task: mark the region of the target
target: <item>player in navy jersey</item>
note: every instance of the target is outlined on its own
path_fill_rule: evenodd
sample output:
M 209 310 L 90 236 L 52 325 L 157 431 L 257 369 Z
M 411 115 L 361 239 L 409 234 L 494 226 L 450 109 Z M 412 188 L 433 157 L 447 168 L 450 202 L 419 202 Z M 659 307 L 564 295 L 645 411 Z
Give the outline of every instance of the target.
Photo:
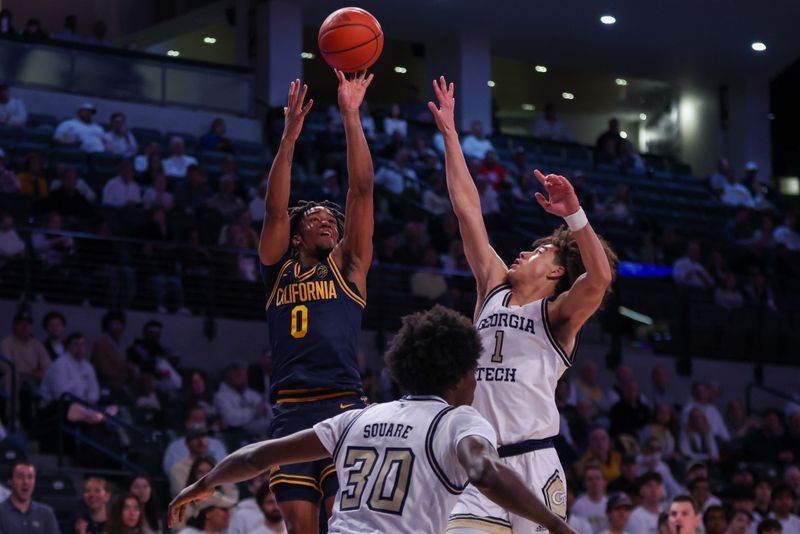
M 373 77 L 363 72 L 349 79 L 339 71 L 338 101 L 346 135 L 349 184 L 345 218 L 334 203 L 302 202 L 289 210 L 290 178 L 294 146 L 313 101 L 304 102 L 308 88 L 297 80 L 290 85 L 283 136 L 269 175 L 266 196 L 266 212 L 259 247 L 262 274 L 266 288 L 266 310 L 273 360 L 271 399 L 275 403 L 271 437 L 278 438 L 309 428 L 318 422 L 347 410 L 365 406 L 357 361 L 358 341 L 363 309 L 366 303 L 366 276 L 372 257 L 373 215 L 373 161 L 360 123 L 359 108 Z M 329 515 L 338 484 L 335 468 L 330 458 L 307 463 L 277 466 L 271 478 L 271 485 L 290 534 L 318 532 L 320 500 L 324 502 Z
M 182 491 L 171 503 L 169 509 L 169 525 L 181 519 L 187 504 L 207 499 L 219 485 L 251 479 L 278 462 L 304 461 L 333 455 L 342 482 L 328 526 L 331 534 L 440 534 L 444 531 L 449 513 L 462 491 L 471 484 L 499 506 L 544 525 L 546 530 L 558 534 L 576 534 L 567 524 L 548 509 L 518 475 L 501 461 L 495 446 L 496 437 L 491 425 L 470 406 L 476 383 L 476 364 L 481 348 L 481 342 L 475 329 L 466 318 L 451 310 L 438 306 L 406 317 L 386 356 L 387 368 L 408 395 L 399 400 L 342 413 L 292 435 L 249 445 L 231 454 L 197 482 Z

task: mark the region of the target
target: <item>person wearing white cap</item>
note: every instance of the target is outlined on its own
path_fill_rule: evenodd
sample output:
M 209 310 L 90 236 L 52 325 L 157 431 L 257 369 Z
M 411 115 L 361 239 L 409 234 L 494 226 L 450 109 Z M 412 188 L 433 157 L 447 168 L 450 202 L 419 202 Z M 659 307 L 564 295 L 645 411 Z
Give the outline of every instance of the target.
M 178 534 L 196 534 L 219 533 L 227 532 L 230 520 L 231 509 L 235 507 L 238 502 L 217 491 L 209 498 L 202 502 L 195 505 L 194 515 L 187 520 L 187 527 L 179 531 Z
M 5 81 L 0 79 L 0 125 L 14 127 L 23 127 L 27 121 L 27 111 L 23 102 L 19 99 L 9 97 L 9 84 Z
M 83 152 L 90 153 L 103 152 L 108 150 L 107 142 L 104 131 L 101 126 L 93 122 L 93 118 L 96 113 L 95 107 L 90 102 L 85 102 L 78 109 L 76 118 L 68 119 L 60 123 L 53 134 L 53 139 L 58 143 L 69 145 L 78 145 Z

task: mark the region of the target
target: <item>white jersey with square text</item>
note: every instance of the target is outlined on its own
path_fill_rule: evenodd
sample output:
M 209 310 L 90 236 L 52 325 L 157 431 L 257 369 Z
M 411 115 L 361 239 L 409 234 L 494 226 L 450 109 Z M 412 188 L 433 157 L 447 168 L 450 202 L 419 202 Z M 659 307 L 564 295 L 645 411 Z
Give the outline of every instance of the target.
M 510 306 L 511 286 L 505 283 L 489 292 L 479 313 L 475 324 L 484 347 L 478 363 L 476 392 L 472 406 L 491 423 L 497 433 L 499 445 L 515 443 L 526 440 L 551 438 L 558 434 L 560 417 L 555 401 L 555 391 L 558 380 L 572 364 L 571 356 L 560 347 L 549 328 L 547 316 L 548 299 L 541 299 L 522 306 Z
M 410 533 L 439 534 L 445 531 L 449 514 L 468 482 L 467 476 L 457 459 L 456 448 L 459 441 L 468 436 L 482 436 L 496 446 L 495 432 L 487 421 L 469 406 L 452 407 L 436 396 L 409 396 L 397 401 L 372 405 L 364 409 L 348 411 L 314 425 L 314 431 L 326 449 L 330 452 L 336 467 L 340 487 L 333 506 L 333 513 L 328 525 L 330 534 Z

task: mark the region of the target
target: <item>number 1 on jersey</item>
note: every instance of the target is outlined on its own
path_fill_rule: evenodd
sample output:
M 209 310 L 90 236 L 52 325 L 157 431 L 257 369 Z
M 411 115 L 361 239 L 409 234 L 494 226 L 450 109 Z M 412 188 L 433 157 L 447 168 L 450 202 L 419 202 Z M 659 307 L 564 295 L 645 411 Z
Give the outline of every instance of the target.
M 504 338 L 504 330 L 499 330 L 495 332 L 495 338 L 496 342 L 494 351 L 491 360 L 494 363 L 502 363 L 503 359 L 502 350 Z
M 304 305 L 296 305 L 291 311 L 291 336 L 298 339 L 306 336 L 308 327 L 308 308 Z

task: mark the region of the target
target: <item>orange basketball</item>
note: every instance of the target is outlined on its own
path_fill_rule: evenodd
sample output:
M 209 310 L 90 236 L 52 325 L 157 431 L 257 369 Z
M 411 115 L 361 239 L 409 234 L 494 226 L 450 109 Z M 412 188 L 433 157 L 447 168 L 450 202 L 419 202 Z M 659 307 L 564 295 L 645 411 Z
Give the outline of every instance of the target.
M 368 11 L 355 7 L 347 7 L 335 11 L 329 15 L 321 25 L 318 36 L 318 44 L 322 56 L 329 65 L 344 72 L 350 73 L 367 69 L 374 64 L 382 52 L 384 36 L 379 22 Z

